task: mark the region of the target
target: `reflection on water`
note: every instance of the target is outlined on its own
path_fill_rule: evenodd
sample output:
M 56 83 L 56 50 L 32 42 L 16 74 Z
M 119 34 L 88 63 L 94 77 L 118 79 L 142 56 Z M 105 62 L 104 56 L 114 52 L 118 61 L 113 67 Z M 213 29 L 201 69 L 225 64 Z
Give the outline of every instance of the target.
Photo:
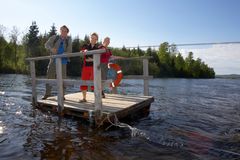
M 61 119 L 57 116 L 49 113 L 44 113 L 33 108 L 30 103 L 31 95 L 31 85 L 28 76 L 22 75 L 0 75 L 0 159 L 87 159 L 85 160 L 100 159 L 109 160 L 122 159 L 126 160 L 135 159 L 164 159 L 168 160 L 177 159 L 181 160 L 190 159 L 222 159 L 231 160 L 240 159 L 240 91 L 240 80 L 234 79 L 213 79 L 209 80 L 173 79 L 155 79 L 150 81 L 150 94 L 155 97 L 154 103 L 152 103 L 149 116 L 133 122 L 128 123 L 131 127 L 114 128 L 112 127 L 107 130 L 103 129 L 93 129 L 78 119 L 66 118 Z M 137 95 L 143 93 L 142 85 L 143 81 L 124 80 L 119 90 L 123 94 L 133 94 Z M 76 92 L 80 88 L 77 86 L 69 86 L 66 92 Z M 38 95 L 41 96 L 44 92 L 44 84 L 38 85 Z

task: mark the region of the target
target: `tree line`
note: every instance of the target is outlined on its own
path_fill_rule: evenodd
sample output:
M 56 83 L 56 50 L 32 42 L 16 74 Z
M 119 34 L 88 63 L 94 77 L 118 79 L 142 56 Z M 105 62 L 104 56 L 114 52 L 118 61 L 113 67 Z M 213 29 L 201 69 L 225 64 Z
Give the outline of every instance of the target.
M 213 68 L 211 68 L 200 59 L 193 59 L 193 53 L 189 52 L 187 57 L 185 59 L 180 53 L 175 45 L 171 45 L 167 42 L 163 42 L 157 50 L 149 48 L 147 50 L 143 50 L 138 47 L 131 49 L 127 49 L 126 47 L 118 48 L 111 48 L 113 55 L 125 57 L 136 57 L 147 56 L 151 57 L 149 61 L 149 74 L 155 77 L 167 77 L 190 78 L 215 78 L 215 73 Z M 24 59 L 28 57 L 33 57 L 46 56 L 50 53 L 44 48 L 45 41 L 46 42 L 50 36 L 57 34 L 57 30 L 54 24 L 50 27 L 49 33 L 40 34 L 36 22 L 32 22 L 27 33 L 23 35 L 20 44 L 18 39 L 21 32 L 14 26 L 9 35 L 9 41 L 6 40 L 5 32 L 6 28 L 2 25 L 0 25 L 0 73 L 18 73 L 29 74 L 29 65 Z M 117 63 L 121 66 L 124 75 L 138 75 L 142 74 L 142 61 L 136 60 L 127 61 L 123 59 L 115 60 L 115 63 Z M 67 67 L 67 72 L 69 76 L 81 76 L 81 68 L 83 61 L 83 57 L 73 57 Z M 89 43 L 89 36 L 85 35 L 84 39 L 81 39 L 77 36 L 73 38 L 72 49 L 73 52 L 79 52 L 79 50 L 84 44 Z M 36 61 L 36 73 L 39 75 L 45 75 L 47 70 L 48 60 L 41 61 Z

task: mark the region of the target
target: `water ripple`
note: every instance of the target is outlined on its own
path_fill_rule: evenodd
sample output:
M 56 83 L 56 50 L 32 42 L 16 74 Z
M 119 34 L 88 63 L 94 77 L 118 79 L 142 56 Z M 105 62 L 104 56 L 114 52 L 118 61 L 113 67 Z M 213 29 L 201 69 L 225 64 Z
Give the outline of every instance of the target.
M 177 159 L 181 160 L 190 159 L 220 159 L 233 160 L 240 159 L 240 127 L 239 123 L 240 119 L 240 81 L 228 79 L 193 80 L 189 79 L 154 79 L 150 81 L 150 93 L 156 100 L 152 103 L 149 116 L 133 122 L 129 122 L 130 128 L 117 128 L 106 131 L 101 129 L 97 130 L 93 129 L 77 119 L 60 118 L 48 112 L 44 113 L 31 107 L 31 89 L 29 76 L 12 74 L 8 75 L 0 76 L 0 145 L 1 151 L 0 155 L 1 159 L 110 159 L 150 159 Z M 118 88 L 121 94 L 132 94 L 139 95 L 143 93 L 143 81 L 137 80 L 124 80 L 122 85 Z M 39 96 L 41 96 L 45 89 L 43 83 L 37 86 Z M 66 92 L 75 92 L 79 90 L 79 86 L 69 86 Z

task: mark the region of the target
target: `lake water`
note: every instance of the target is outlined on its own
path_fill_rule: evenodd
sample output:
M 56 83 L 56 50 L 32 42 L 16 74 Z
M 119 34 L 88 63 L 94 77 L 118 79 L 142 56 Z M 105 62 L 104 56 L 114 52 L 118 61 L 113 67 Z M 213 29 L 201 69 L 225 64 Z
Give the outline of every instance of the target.
M 59 119 L 59 117 L 33 109 L 30 102 L 31 96 L 31 84 L 28 76 L 24 75 L 0 75 L 0 160 L 18 159 L 58 159 L 65 160 L 72 159 L 95 160 L 166 160 L 202 160 L 200 159 L 217 160 L 221 159 L 231 160 L 240 159 L 240 79 L 154 79 L 150 81 L 150 95 L 154 96 L 155 100 L 151 106 L 149 116 L 129 123 L 134 129 L 125 128 L 93 129 L 79 120 L 68 118 Z M 122 94 L 132 94 L 139 95 L 143 93 L 143 82 L 139 80 L 124 80 L 118 91 Z M 41 96 L 45 89 L 43 83 L 38 86 L 38 95 Z M 69 86 L 67 92 L 77 92 L 79 88 L 78 86 Z

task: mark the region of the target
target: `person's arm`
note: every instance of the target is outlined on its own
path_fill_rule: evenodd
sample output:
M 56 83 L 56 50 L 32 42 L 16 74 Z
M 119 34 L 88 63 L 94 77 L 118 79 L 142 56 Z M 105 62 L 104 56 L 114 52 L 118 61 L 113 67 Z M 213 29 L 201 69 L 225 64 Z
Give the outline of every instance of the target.
M 92 60 L 91 55 L 88 55 L 84 54 L 88 51 L 87 47 L 88 49 L 88 45 L 86 44 L 85 43 L 81 49 L 80 47 L 80 53 L 81 51 L 84 55 L 84 61 L 88 62 L 93 61 L 93 58 Z
M 72 39 L 69 35 L 68 40 L 68 46 L 66 50 L 67 53 L 72 53 Z
M 88 62 L 92 62 L 93 60 L 93 55 L 86 55 L 86 61 Z
M 72 39 L 69 35 L 67 39 L 68 41 L 68 45 L 66 49 L 66 53 L 72 53 Z M 70 62 L 70 58 L 68 57 L 67 56 L 67 61 Z
M 45 44 L 45 48 L 51 52 L 51 53 L 56 54 L 57 53 L 57 49 L 55 47 L 54 49 L 54 44 L 53 44 L 56 37 L 56 35 L 52 35 L 54 36 L 51 36 Z
M 109 61 L 112 61 L 116 59 L 125 59 L 127 57 L 115 56 L 113 55 L 110 49 L 109 52 L 110 57 Z
M 112 55 L 109 60 L 110 61 L 112 61 L 116 59 L 125 59 L 127 57 L 116 56 Z

